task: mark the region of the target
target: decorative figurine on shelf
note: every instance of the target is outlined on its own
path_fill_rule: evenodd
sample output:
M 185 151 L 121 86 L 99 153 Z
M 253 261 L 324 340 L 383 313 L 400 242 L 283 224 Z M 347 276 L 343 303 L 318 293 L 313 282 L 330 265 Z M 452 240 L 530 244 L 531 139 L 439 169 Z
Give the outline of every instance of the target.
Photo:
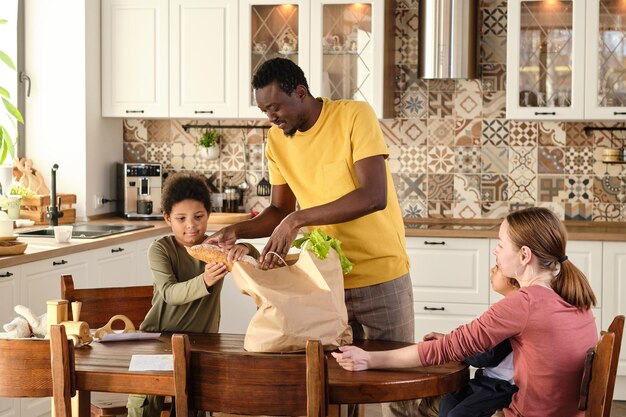
M 346 37 L 344 44 L 344 50 L 347 51 L 351 53 L 356 53 L 357 51 L 359 26 L 357 24 L 353 24 L 352 27 L 351 31 Z
M 290 27 L 283 31 L 278 40 L 279 50 L 278 52 L 285 55 L 289 55 L 297 52 L 297 37 Z
M 267 47 L 266 43 L 261 41 L 262 42 L 253 42 L 253 51 L 258 54 L 263 54 L 267 51 Z
M 331 51 L 335 53 L 338 53 L 344 50 L 341 44 L 340 37 L 337 35 L 333 35 L 332 38 L 332 42 Z

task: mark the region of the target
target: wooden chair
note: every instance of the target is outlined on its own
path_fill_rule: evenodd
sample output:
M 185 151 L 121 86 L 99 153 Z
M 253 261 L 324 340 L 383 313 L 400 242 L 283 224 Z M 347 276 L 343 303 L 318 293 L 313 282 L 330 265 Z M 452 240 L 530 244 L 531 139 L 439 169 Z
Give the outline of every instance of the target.
M 87 322 L 92 329 L 99 328 L 107 324 L 110 318 L 118 314 L 122 314 L 128 317 L 138 329 L 152 305 L 153 291 L 153 286 L 139 286 L 104 288 L 95 288 L 75 289 L 72 275 L 61 275 L 61 298 L 70 301 L 81 301 L 82 305 L 80 320 Z M 71 321 L 71 308 L 68 315 Z
M 617 368 L 621 346 L 624 323 L 624 315 L 617 315 L 606 332 L 602 331 L 600 339 L 594 348 L 589 349 L 585 362 L 578 406 L 579 410 L 585 410 L 585 417 L 610 417 Z
M 51 328 L 50 340 L 42 339 L 8 339 L 0 340 L 0 397 L 22 398 L 45 397 L 52 397 L 55 415 L 59 417 L 71 417 L 71 398 L 75 392 L 74 345 L 68 341 L 64 326 L 54 324 Z
M 72 275 L 61 275 L 61 298 L 70 301 L 82 301 L 80 320 L 87 322 L 92 329 L 100 328 L 107 324 L 111 317 L 118 314 L 122 314 L 128 317 L 138 329 L 152 305 L 153 291 L 153 286 L 139 286 L 104 288 L 93 288 L 75 289 Z M 91 416 L 112 416 L 125 415 L 128 396 L 124 394 L 102 393 L 92 393 L 91 404 Z M 69 315 L 72 320 L 70 308 Z
M 307 341 L 306 354 L 271 354 L 208 352 L 191 350 L 188 335 L 176 334 L 172 336 L 172 348 L 174 360 L 175 404 L 177 417 L 188 417 L 191 410 L 203 410 L 243 415 L 281 415 L 318 417 L 327 416 L 327 386 L 326 360 L 320 341 Z

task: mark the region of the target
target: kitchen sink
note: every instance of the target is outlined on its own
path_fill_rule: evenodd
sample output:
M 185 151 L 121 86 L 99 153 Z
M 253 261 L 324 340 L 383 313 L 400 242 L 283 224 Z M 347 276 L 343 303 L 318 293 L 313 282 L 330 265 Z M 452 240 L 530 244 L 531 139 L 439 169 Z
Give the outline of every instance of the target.
M 74 224 L 72 232 L 72 238 L 81 239 L 92 239 L 138 230 L 154 227 L 153 225 L 127 225 L 87 224 Z M 20 236 L 29 237 L 54 237 L 54 230 L 49 226 L 48 228 L 36 229 L 25 231 L 17 231 L 16 234 Z

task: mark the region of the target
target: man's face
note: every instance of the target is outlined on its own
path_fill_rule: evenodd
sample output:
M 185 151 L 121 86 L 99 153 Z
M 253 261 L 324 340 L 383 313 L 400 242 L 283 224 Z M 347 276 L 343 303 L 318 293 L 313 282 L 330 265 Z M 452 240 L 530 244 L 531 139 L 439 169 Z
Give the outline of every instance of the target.
M 266 114 L 270 122 L 278 126 L 288 136 L 293 136 L 302 125 L 304 120 L 303 109 L 303 100 L 307 90 L 298 86 L 290 95 L 281 90 L 278 84 L 274 82 L 262 88 L 255 90 L 255 95 L 258 107 L 262 112 Z

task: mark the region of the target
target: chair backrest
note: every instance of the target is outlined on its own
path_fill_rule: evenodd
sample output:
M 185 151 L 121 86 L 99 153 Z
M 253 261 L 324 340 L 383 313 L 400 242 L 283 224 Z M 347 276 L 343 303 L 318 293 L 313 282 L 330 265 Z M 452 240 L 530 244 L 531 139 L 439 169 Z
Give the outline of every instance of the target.
M 616 375 L 621 345 L 624 323 L 624 315 L 616 316 L 606 332 L 602 332 L 600 338 L 595 347 L 589 349 L 585 361 L 578 408 L 585 411 L 585 417 L 610 417 Z
M 307 342 L 306 354 L 271 354 L 208 352 L 191 350 L 187 335 L 175 334 L 172 338 L 172 348 L 174 359 L 174 371 L 176 406 L 176 417 L 187 417 L 192 409 L 243 415 L 282 415 L 320 417 L 327 415 L 327 383 L 326 360 L 321 343 L 316 340 Z
M 61 275 L 61 298 L 70 302 L 77 301 L 83 302 L 79 319 L 88 323 L 91 329 L 95 329 L 105 326 L 114 315 L 122 314 L 128 317 L 138 329 L 152 305 L 153 291 L 153 286 L 138 286 L 103 288 L 95 288 L 75 289 L 72 275 Z M 69 319 L 71 320 L 71 309 L 69 309 Z
M 75 392 L 74 345 L 68 341 L 64 327 L 60 325 L 52 325 L 50 331 L 50 340 L 42 339 L 8 339 L 0 340 L 0 397 L 24 398 L 43 397 L 52 397 L 56 415 L 60 417 L 71 417 L 71 398 Z

